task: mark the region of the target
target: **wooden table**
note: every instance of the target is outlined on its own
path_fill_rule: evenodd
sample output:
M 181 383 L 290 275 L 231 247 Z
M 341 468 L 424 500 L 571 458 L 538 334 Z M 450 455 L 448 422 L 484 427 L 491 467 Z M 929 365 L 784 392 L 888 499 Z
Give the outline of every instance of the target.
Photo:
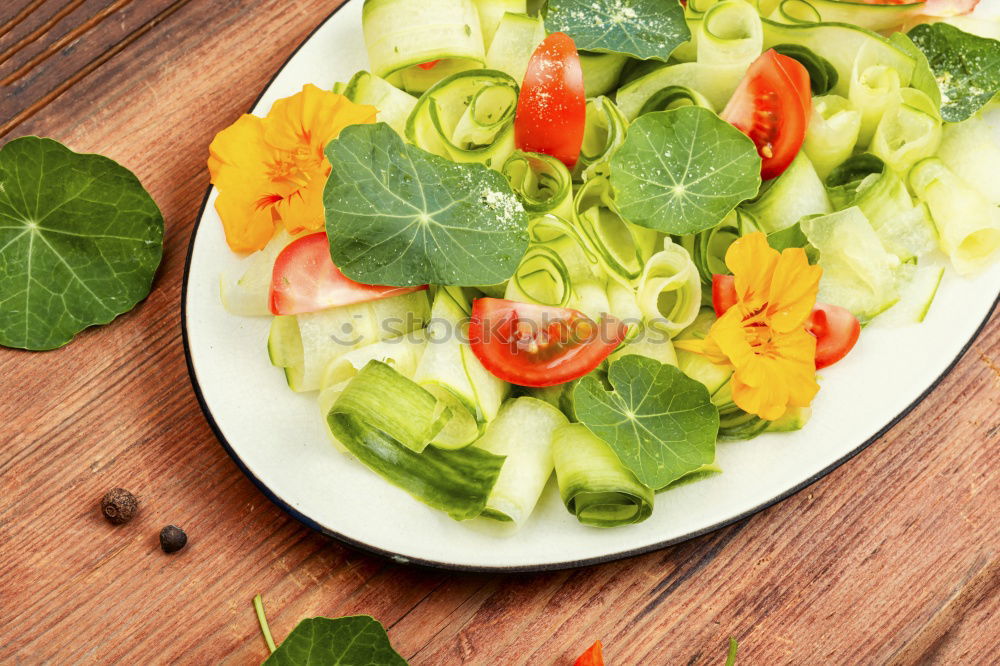
M 738 524 L 661 552 L 582 570 L 509 576 L 460 574 L 402 566 L 352 550 L 301 526 L 269 502 L 240 472 L 216 441 L 198 407 L 185 368 L 179 316 L 182 273 L 190 233 L 208 182 L 205 159 L 211 137 L 245 111 L 295 47 L 339 4 L 338 0 L 118 0 L 108 18 L 0 91 L 0 141 L 26 134 L 50 135 L 79 151 L 105 153 L 136 172 L 164 211 L 167 227 L 165 260 L 150 299 L 112 325 L 87 332 L 67 348 L 46 354 L 0 351 L 0 663 L 255 663 L 267 656 L 249 601 L 263 592 L 274 632 L 280 641 L 303 616 L 369 613 L 385 623 L 398 650 L 414 664 L 566 664 L 598 637 L 604 641 L 609 664 L 721 664 L 730 635 L 740 640 L 741 664 L 996 663 L 1000 621 L 1000 318 L 995 316 L 965 357 L 937 389 L 891 432 L 828 477 L 780 504 Z M 6 77 L 113 1 L 72 0 L 82 6 L 0 65 L 0 77 Z M 98 500 L 107 489 L 121 485 L 142 496 L 141 514 L 128 526 L 112 528 L 98 515 Z M 17 47 L 64 2 L 48 1 L 0 39 L 0 53 Z M 167 523 L 181 524 L 191 537 L 188 549 L 172 557 L 159 552 L 156 533 Z M 6 25 L 30 0 L 5 0 L 0 8 L 0 26 Z

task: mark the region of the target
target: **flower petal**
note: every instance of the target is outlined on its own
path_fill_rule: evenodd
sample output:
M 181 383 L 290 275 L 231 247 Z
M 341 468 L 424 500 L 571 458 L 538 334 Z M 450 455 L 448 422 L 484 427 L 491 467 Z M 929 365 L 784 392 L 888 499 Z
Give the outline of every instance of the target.
M 780 332 L 786 332 L 802 327 L 814 308 L 822 269 L 818 266 L 809 265 L 805 252 L 800 248 L 791 248 L 783 251 L 778 260 L 773 274 L 768 297 L 767 311 L 772 328 Z
M 750 312 L 764 304 L 769 295 L 772 276 L 778 261 L 779 253 L 768 245 L 765 234 L 759 232 L 755 232 L 740 238 L 729 247 L 726 254 L 726 264 L 733 274 L 738 301 L 746 312 Z

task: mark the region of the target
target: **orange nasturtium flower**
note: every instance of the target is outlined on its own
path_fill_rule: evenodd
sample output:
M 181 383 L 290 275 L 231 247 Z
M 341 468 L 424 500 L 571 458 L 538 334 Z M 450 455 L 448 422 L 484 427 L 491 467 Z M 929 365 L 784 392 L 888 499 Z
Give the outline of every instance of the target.
M 349 125 L 375 122 L 375 107 L 354 104 L 344 97 L 308 84 L 300 93 L 276 101 L 265 118 L 246 114 L 215 137 L 210 147 L 209 169 L 212 183 L 220 190 L 215 206 L 224 225 L 228 245 L 236 252 L 248 252 L 262 249 L 272 237 L 278 223 L 292 233 L 318 230 L 324 226 L 323 190 L 331 168 L 324 154 L 325 145 Z
M 822 268 L 810 266 L 802 248 L 787 249 L 780 253 L 769 246 L 764 234 L 757 232 L 741 238 L 731 245 L 726 255 L 726 264 L 734 275 L 737 303 L 713 324 L 705 340 L 677 341 L 676 347 L 705 355 L 714 364 L 733 366 L 732 390 L 734 403 L 745 411 L 767 420 L 781 419 L 789 407 L 808 407 L 819 388 L 815 380 L 816 338 L 806 330 L 806 324 L 815 304 Z

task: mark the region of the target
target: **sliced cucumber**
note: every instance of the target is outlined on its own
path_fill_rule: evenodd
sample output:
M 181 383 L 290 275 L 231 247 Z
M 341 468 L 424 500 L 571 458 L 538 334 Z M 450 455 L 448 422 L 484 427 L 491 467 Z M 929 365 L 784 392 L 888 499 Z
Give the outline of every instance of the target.
M 680 370 L 689 377 L 705 385 L 711 395 L 717 393 L 730 379 L 734 370 L 728 366 L 717 365 L 708 360 L 705 356 L 678 348 L 677 353 L 677 364 Z M 702 308 L 695 320 L 674 339 L 678 341 L 687 340 L 704 340 L 716 318 L 714 311 L 710 308 Z
M 900 267 L 904 274 L 902 278 L 901 296 L 898 303 L 874 319 L 872 325 L 882 327 L 895 327 L 923 322 L 933 302 L 944 273 L 944 267 L 934 265 L 918 266 L 907 264 Z
M 329 363 L 354 349 L 421 328 L 425 325 L 430 313 L 426 292 L 422 291 L 387 299 L 335 308 L 319 312 L 286 317 L 276 317 L 272 324 L 267 348 L 273 365 L 284 368 L 290 388 L 297 392 L 315 391 L 321 388 L 323 378 Z
M 817 300 L 847 308 L 864 323 L 894 305 L 899 299 L 894 270 L 898 264 L 896 257 L 886 252 L 872 226 L 858 207 L 853 207 L 828 215 L 804 219 L 801 223 L 802 229 L 812 245 L 820 251 L 819 264 L 823 269 Z
M 589 99 L 608 94 L 617 88 L 623 70 L 628 61 L 628 57 L 622 54 L 612 53 L 599 53 L 582 51 L 579 55 L 584 75 L 585 96 Z
M 713 6 L 703 15 L 697 42 L 697 62 L 716 65 L 740 65 L 745 69 L 761 54 L 763 43 L 763 29 L 760 17 L 756 9 L 750 4 L 741 0 L 725 0 Z
M 949 123 L 944 125 L 941 143 L 937 151 L 937 155 L 951 171 L 982 194 L 991 204 L 1000 205 L 1000 157 L 1000 132 L 995 132 L 988 122 L 980 116 L 976 116 L 959 123 Z
M 635 339 L 625 344 L 609 357 L 609 361 L 613 362 L 627 355 L 632 354 L 643 356 L 654 359 L 662 363 L 679 367 L 679 353 L 675 349 L 669 336 L 658 333 L 654 330 L 633 326 L 636 330 Z
M 482 64 L 486 56 L 478 9 L 472 0 L 423 0 L 417 3 L 407 0 L 367 0 L 363 6 L 362 23 L 369 60 L 373 73 L 384 78 L 422 63 L 445 59 L 464 59 Z
M 573 187 L 572 176 L 564 164 L 558 159 L 548 155 L 515 151 L 505 162 L 500 169 L 524 205 L 525 210 L 532 216 L 541 216 L 550 214 L 565 218 L 571 217 L 573 213 Z
M 630 121 L 635 119 L 650 99 L 665 88 L 680 86 L 694 90 L 707 99 L 714 111 L 719 111 L 725 106 L 742 79 L 746 71 L 746 66 L 742 64 L 715 65 L 696 62 L 687 62 L 659 68 L 632 81 L 619 89 L 616 98 L 618 107 L 626 119 Z
M 405 131 L 405 123 L 417 102 L 416 98 L 392 85 L 386 80 L 365 71 L 359 71 L 345 87 L 344 95 L 353 102 L 373 106 L 378 109 L 377 120 L 388 124 L 402 136 Z
M 861 126 L 861 114 L 853 106 L 849 100 L 838 95 L 828 95 L 813 98 L 812 112 L 809 126 L 803 145 L 803 150 L 812 162 L 818 176 L 824 181 L 833 170 L 850 157 L 856 146 Z
M 493 376 L 483 368 L 467 343 L 467 330 L 469 311 L 468 302 L 458 289 L 443 287 L 438 290 L 431 312 L 431 322 L 427 329 L 428 344 L 414 375 L 415 380 L 424 387 L 433 385 L 447 389 L 458 399 L 473 416 L 479 424 L 494 419 L 509 391 L 509 385 Z M 450 446 L 458 445 L 452 442 Z
M 506 402 L 496 419 L 490 423 L 482 437 L 476 442 L 476 446 L 495 455 L 505 457 L 504 465 L 487 503 L 487 511 L 520 525 L 530 516 L 554 468 L 552 453 L 553 432 L 569 422 L 558 409 L 547 403 L 530 397 L 521 397 Z
M 933 103 L 923 92 L 910 88 L 899 90 L 892 103 L 881 117 L 871 143 L 871 152 L 885 161 L 888 166 L 900 173 L 906 173 L 916 162 L 936 154 L 942 135 L 941 120 Z
M 855 25 L 875 31 L 887 31 L 900 28 L 905 23 L 920 14 L 925 5 L 921 2 L 904 4 L 866 4 L 841 0 L 782 0 L 769 16 L 770 19 L 784 23 L 798 24 L 805 23 L 843 23 Z
M 812 414 L 812 408 L 790 407 L 784 416 L 775 421 L 769 423 L 767 432 L 791 432 L 803 429 L 810 419 Z
M 463 72 L 481 69 L 482 64 L 477 60 L 463 59 L 443 59 L 430 69 L 414 66 L 392 75 L 399 78 L 398 86 L 412 96 L 420 96 L 442 80 Z
M 761 231 L 769 234 L 781 231 L 793 225 L 807 215 L 828 214 L 834 210 L 824 185 L 806 154 L 800 151 L 790 166 L 776 179 L 770 182 L 762 194 L 754 201 L 741 207 L 754 217 Z
M 628 123 L 616 105 L 608 97 L 599 96 L 588 101 L 586 108 L 586 121 L 580 157 L 575 172 L 578 178 L 585 181 L 599 177 L 607 177 L 610 173 L 609 163 L 611 155 L 621 146 L 625 139 Z
M 496 37 L 490 46 L 486 56 L 486 68 L 505 72 L 517 82 L 523 81 L 530 60 L 534 52 L 545 38 L 546 34 L 542 19 L 524 14 L 508 13 L 501 18 L 496 31 Z
M 421 453 L 451 419 L 451 409 L 420 386 L 383 363 L 372 360 L 345 386 L 328 414 L 347 415 L 373 427 L 414 452 Z
M 426 347 L 426 329 L 418 329 L 404 335 L 396 336 L 352 350 L 335 359 L 327 366 L 321 385 L 323 390 L 331 386 L 339 385 L 350 380 L 370 361 L 376 360 L 388 365 L 405 377 L 412 378 Z
M 915 165 L 909 175 L 909 185 L 918 197 L 927 204 L 938 232 L 941 248 L 948 255 L 957 271 L 963 275 L 971 274 L 987 266 L 1000 251 L 1000 209 L 993 205 L 981 194 L 952 172 L 939 158 L 929 158 Z
M 220 278 L 220 299 L 225 309 L 232 314 L 240 316 L 267 316 L 272 314 L 269 307 L 269 293 L 274 263 L 281 251 L 296 238 L 281 228 L 264 249 L 251 255 L 241 262 L 235 270 L 222 274 Z
M 832 92 L 847 98 L 856 59 L 864 48 L 871 61 L 893 69 L 899 74 L 901 85 L 908 85 L 913 75 L 915 64 L 914 58 L 882 36 L 858 26 L 844 23 L 807 23 L 788 25 L 763 18 L 764 48 L 768 49 L 781 44 L 797 44 L 805 46 L 831 63 L 838 71 L 838 81 Z
M 860 148 L 867 148 L 881 119 L 896 97 L 901 87 L 900 77 L 895 69 L 883 65 L 859 66 L 863 59 L 859 57 L 852 72 L 848 97 L 853 107 L 858 110 L 861 116 L 861 123 L 857 143 Z
M 505 36 L 499 33 L 506 13 L 527 15 L 527 5 L 526 0 L 474 0 L 479 13 L 481 29 L 485 48 L 489 50 L 499 34 L 502 40 Z
M 493 70 L 475 70 L 456 74 L 437 83 L 419 99 L 406 123 L 406 137 L 413 144 L 425 150 L 460 163 L 477 162 L 499 169 L 514 150 L 514 121 L 519 89 L 516 81 L 505 73 Z
M 638 305 L 643 315 L 645 326 L 674 337 L 690 325 L 698 316 L 702 297 L 702 285 L 699 272 L 688 252 L 668 237 L 664 242 L 664 249 L 651 257 L 646 264 L 637 284 Z

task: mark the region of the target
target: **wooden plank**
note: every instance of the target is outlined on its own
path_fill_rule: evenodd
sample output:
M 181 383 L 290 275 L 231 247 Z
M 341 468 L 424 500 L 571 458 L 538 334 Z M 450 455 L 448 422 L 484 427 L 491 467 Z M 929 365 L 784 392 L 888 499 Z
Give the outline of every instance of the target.
M 266 656 L 249 603 L 254 593 L 263 592 L 274 632 L 280 640 L 305 616 L 369 613 L 385 622 L 396 645 L 415 664 L 567 664 L 597 637 L 606 643 L 609 664 L 721 663 L 729 635 L 740 639 L 743 663 L 991 663 L 1000 621 L 997 597 L 1000 473 L 995 462 L 1000 442 L 1000 320 L 997 316 L 943 385 L 887 436 L 810 489 L 744 522 L 656 554 L 576 571 L 514 576 L 459 574 L 405 567 L 348 549 L 303 528 L 267 501 L 218 446 L 198 409 L 187 377 L 180 340 L 180 284 L 189 235 L 208 180 L 204 162 L 210 138 L 244 111 L 295 46 L 338 4 L 335 0 L 194 2 L 181 8 L 16 128 L 12 136 L 33 133 L 61 139 L 77 150 L 104 152 L 135 170 L 160 204 L 167 220 L 166 258 L 153 294 L 138 310 L 56 352 L 40 355 L 0 349 L 0 566 L 1 662 L 250 663 Z M 0 122 L 17 114 L 123 38 L 122 23 L 111 18 L 94 31 L 98 41 L 80 40 L 75 52 L 42 63 L 30 85 L 0 97 Z M 110 529 L 99 516 L 95 504 L 106 489 L 127 486 L 142 496 L 142 511 L 131 525 Z M 155 535 L 168 522 L 187 529 L 191 546 L 175 557 L 160 554 Z M 0 49 L 31 28 L 27 21 L 0 38 Z M 154 15 L 169 2 L 130 4 Z M 0 24 L 25 2 L 0 9 Z

